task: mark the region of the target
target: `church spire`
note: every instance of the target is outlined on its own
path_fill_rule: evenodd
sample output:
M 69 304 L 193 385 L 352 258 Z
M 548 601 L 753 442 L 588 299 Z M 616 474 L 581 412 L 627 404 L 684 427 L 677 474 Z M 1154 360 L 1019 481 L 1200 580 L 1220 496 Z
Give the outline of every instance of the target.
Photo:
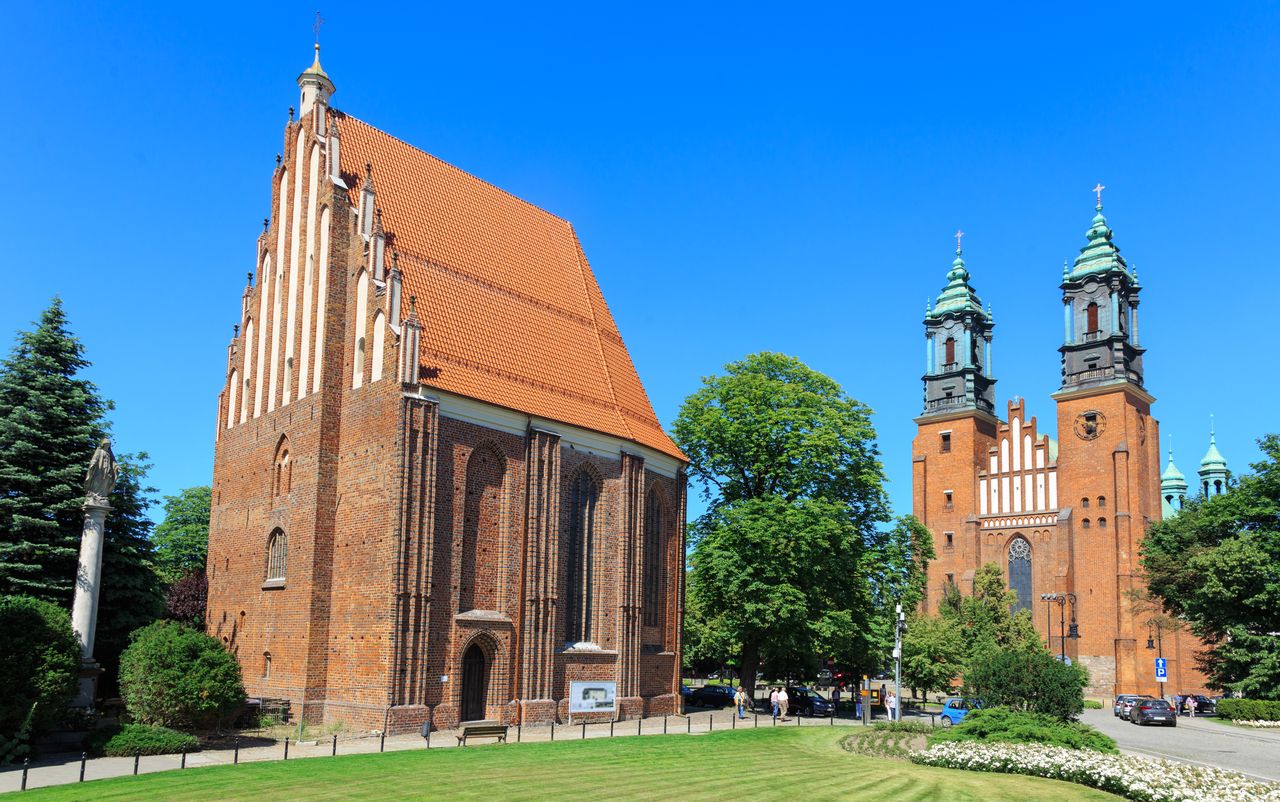
M 1065 266 L 1062 282 L 1065 334 L 1062 348 L 1062 390 L 1126 383 L 1143 388 L 1142 350 L 1136 337 L 1139 285 L 1113 241 L 1113 233 L 1103 213 L 1101 191 L 1106 188 L 1099 183 L 1094 189 L 1098 196 L 1095 214 L 1086 235 L 1087 240 L 1071 267 Z
M 1227 481 L 1229 474 L 1226 461 L 1216 446 L 1216 436 L 1213 415 L 1210 414 L 1210 443 L 1205 455 L 1201 461 L 1198 473 L 1201 484 L 1201 490 L 1204 496 L 1220 495 L 1227 490 Z
M 994 379 L 989 370 L 993 323 L 991 317 L 969 282 L 970 275 L 964 261 L 961 239 L 965 234 L 957 231 L 955 257 L 947 276 L 948 282 L 932 306 L 927 304 L 924 322 L 926 329 L 925 415 L 975 410 L 991 413 L 994 409 Z
M 1161 477 L 1162 517 L 1166 519 L 1174 516 L 1182 509 L 1188 489 L 1188 485 L 1185 475 L 1178 469 L 1173 460 L 1172 437 L 1170 437 L 1170 446 L 1168 454 L 1168 463 Z

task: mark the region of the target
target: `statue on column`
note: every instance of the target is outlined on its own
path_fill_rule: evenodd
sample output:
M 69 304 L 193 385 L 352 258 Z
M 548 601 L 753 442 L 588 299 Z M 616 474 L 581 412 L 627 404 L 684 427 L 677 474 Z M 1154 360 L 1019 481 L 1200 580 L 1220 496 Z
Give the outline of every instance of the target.
M 97 679 L 101 671 L 93 655 L 94 640 L 101 583 L 104 546 L 105 520 L 110 509 L 109 498 L 118 478 L 118 470 L 109 439 L 103 438 L 93 454 L 84 480 L 85 498 L 83 506 L 85 513 L 72 612 L 72 625 L 81 646 L 82 654 L 79 695 L 73 705 L 79 708 L 92 708 L 96 699 Z

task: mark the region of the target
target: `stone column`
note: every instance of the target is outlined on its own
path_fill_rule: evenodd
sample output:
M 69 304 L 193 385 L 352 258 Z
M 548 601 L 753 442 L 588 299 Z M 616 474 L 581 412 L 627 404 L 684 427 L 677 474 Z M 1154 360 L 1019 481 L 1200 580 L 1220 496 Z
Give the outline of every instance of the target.
M 97 662 L 93 659 L 93 649 L 100 592 L 104 544 L 104 532 L 106 515 L 112 508 L 106 504 L 87 501 L 83 506 L 85 514 L 72 613 L 72 627 L 81 645 L 82 659 L 79 693 L 74 703 L 75 707 L 92 707 L 96 694 L 97 678 L 100 672 Z

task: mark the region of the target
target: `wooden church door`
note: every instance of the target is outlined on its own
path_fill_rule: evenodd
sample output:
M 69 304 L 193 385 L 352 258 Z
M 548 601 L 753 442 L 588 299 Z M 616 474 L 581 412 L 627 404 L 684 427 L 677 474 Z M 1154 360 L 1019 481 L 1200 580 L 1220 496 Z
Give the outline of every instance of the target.
M 472 644 L 465 652 L 462 663 L 462 695 L 461 718 L 464 722 L 485 719 L 488 676 L 488 668 L 484 653 L 478 644 Z

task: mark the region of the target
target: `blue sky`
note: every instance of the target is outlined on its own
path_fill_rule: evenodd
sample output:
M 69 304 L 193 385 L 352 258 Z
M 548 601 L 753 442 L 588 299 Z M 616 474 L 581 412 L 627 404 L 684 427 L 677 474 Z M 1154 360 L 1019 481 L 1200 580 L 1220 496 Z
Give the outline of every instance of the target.
M 1033 4 L 703 5 L 393 4 L 322 5 L 324 64 L 337 86 L 335 105 L 573 222 L 664 425 L 702 377 L 748 352 L 767 349 L 793 353 L 873 407 L 895 508 L 909 512 L 911 419 L 920 411 L 923 303 L 942 287 L 959 227 L 974 285 L 995 311 L 998 404 L 1018 393 L 1051 432 L 1059 366 L 1061 264 L 1082 246 L 1099 180 L 1117 244 L 1142 276 L 1147 379 L 1165 444 L 1173 433 L 1179 466 L 1191 475 L 1206 447 L 1209 412 L 1217 413 L 1219 446 L 1237 471 L 1259 456 L 1253 439 L 1277 428 L 1271 318 L 1276 307 L 1280 198 L 1280 6 L 1261 4 Z M 210 481 L 216 394 L 261 219 L 268 214 L 271 172 L 298 73 L 310 63 L 312 3 L 63 6 L 6 3 L 0 98 L 8 115 L 0 141 L 11 189 L 0 197 L 0 234 L 8 244 L 0 332 L 6 339 L 60 293 L 95 365 L 90 375 L 118 406 L 114 419 L 118 450 L 151 452 L 154 483 L 165 493 Z

